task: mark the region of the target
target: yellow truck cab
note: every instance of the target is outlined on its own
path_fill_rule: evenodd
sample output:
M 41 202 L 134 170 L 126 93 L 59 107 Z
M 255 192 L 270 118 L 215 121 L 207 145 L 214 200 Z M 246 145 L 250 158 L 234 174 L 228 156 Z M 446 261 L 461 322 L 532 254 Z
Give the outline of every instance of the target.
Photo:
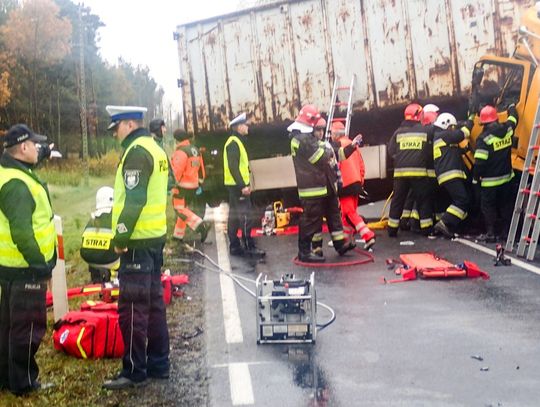
M 508 105 L 515 104 L 519 117 L 518 125 L 515 132 L 518 142 L 517 147 L 512 152 L 513 168 L 522 172 L 533 124 L 540 121 L 540 117 L 535 120 L 540 94 L 540 71 L 537 66 L 540 59 L 540 1 L 535 6 L 526 11 L 521 19 L 518 42 L 512 56 L 508 57 L 502 57 L 487 55 L 481 58 L 475 65 L 473 72 L 471 84 L 471 96 L 469 102 L 469 112 L 475 113 L 474 126 L 471 135 L 473 145 L 477 137 L 482 131 L 478 116 L 482 107 L 489 104 L 494 105 L 499 113 L 499 120 L 506 120 Z

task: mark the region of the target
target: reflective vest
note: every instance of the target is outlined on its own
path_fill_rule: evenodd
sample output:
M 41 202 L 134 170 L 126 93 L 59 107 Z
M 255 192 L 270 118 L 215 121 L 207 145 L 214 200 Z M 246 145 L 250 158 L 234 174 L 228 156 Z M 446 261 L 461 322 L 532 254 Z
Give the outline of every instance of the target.
M 112 230 L 116 230 L 119 217 L 124 208 L 126 196 L 126 191 L 123 176 L 123 167 L 125 159 L 133 147 L 139 146 L 145 149 L 153 158 L 153 170 L 147 188 L 147 201 L 140 214 L 129 240 L 137 240 L 157 238 L 166 235 L 166 220 L 167 191 L 168 171 L 168 162 L 166 154 L 162 148 L 150 137 L 146 136 L 142 136 L 135 139 L 126 150 L 117 169 L 114 190 L 114 197 L 112 223 Z
M 224 170 L 224 185 L 228 186 L 232 186 L 237 185 L 230 171 L 227 153 L 227 148 L 231 143 L 235 142 L 238 146 L 240 153 L 239 167 L 239 171 L 243 180 L 245 185 L 249 185 L 249 165 L 247 152 L 240 138 L 232 134 L 228 139 L 224 146 L 224 154 L 223 158 Z
M 339 162 L 339 167 L 341 172 L 342 182 L 342 186 L 346 187 L 352 184 L 357 183 L 364 184 L 364 174 L 365 168 L 364 163 L 362 157 L 358 148 L 355 148 L 355 151 L 348 157 L 346 159 Z M 353 143 L 349 138 L 345 137 L 339 138 L 339 140 L 342 147 L 344 148 Z
M 189 143 L 189 141 L 184 141 L 178 146 L 172 157 L 171 162 L 176 179 L 176 182 L 178 186 L 184 189 L 194 190 L 198 188 L 200 184 L 204 181 L 204 172 L 202 158 L 197 148 Z M 185 164 L 183 169 L 181 168 L 175 168 L 175 164 L 179 161 Z M 199 178 L 199 171 L 202 171 L 201 178 Z M 182 155 L 184 155 L 188 158 L 183 159 Z
M 35 209 L 32 215 L 33 234 L 40 251 L 47 263 L 53 258 L 57 242 L 57 238 L 54 225 L 52 208 L 45 188 L 37 181 L 27 174 L 20 170 L 0 166 L 0 190 L 8 182 L 14 179 L 18 179 L 25 183 L 33 198 L 35 205 Z M 9 222 L 4 213 L 0 210 L 0 265 L 5 267 L 20 268 L 27 268 L 30 266 L 25 259 L 23 255 L 12 240 Z

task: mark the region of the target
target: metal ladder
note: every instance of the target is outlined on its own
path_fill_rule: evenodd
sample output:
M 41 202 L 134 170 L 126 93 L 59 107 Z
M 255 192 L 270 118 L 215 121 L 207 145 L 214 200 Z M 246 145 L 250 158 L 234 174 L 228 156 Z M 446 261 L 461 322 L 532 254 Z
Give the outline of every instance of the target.
M 325 138 L 327 141 L 330 137 L 331 122 L 339 120 L 344 122 L 345 130 L 345 134 L 349 135 L 351 117 L 352 115 L 352 99 L 355 79 L 355 75 L 353 73 L 349 86 L 338 86 L 338 77 L 335 78 L 333 87 L 331 103 L 329 109 L 326 131 L 325 132 Z M 340 109 L 346 105 L 347 111 L 345 117 L 335 117 L 336 108 Z M 345 102 L 338 96 L 345 91 L 349 92 Z
M 524 165 L 509 232 L 506 244 L 506 249 L 509 253 L 513 250 L 519 224 L 521 220 L 523 224 L 517 248 L 516 255 L 523 257 L 527 249 L 526 260 L 532 260 L 534 259 L 540 233 L 539 210 L 538 204 L 540 195 L 540 164 L 537 158 L 540 147 L 538 143 L 538 138 L 540 130 L 540 103 L 539 103 L 530 137 L 529 144 Z

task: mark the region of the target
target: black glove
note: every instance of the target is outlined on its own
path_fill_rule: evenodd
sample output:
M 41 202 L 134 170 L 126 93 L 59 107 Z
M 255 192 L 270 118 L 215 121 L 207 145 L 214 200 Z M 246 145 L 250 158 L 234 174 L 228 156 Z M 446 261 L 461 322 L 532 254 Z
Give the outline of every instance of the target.
M 517 121 L 519 117 L 518 116 L 517 110 L 515 104 L 512 104 L 508 106 L 507 111 L 509 116 L 513 116 Z

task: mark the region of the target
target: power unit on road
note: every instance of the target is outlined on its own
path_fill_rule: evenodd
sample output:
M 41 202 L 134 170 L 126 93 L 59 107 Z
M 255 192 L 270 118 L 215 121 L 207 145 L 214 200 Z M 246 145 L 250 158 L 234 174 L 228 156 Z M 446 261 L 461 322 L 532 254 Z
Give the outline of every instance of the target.
M 286 274 L 278 280 L 270 280 L 260 274 L 256 281 L 256 310 L 257 332 L 257 343 L 315 343 L 316 335 L 316 296 L 313 272 L 308 280 L 297 279 L 291 274 Z

